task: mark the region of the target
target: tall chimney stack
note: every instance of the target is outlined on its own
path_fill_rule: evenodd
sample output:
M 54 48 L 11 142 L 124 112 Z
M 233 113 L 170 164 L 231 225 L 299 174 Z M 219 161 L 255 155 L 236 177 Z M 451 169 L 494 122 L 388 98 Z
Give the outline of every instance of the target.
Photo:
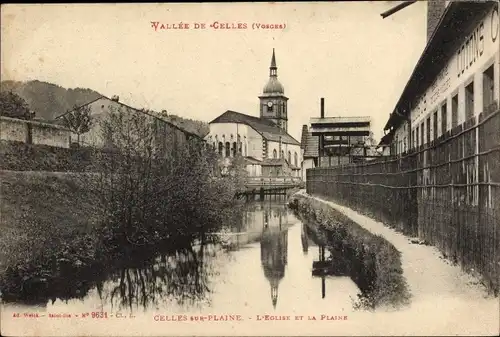
M 320 109 L 321 113 L 321 118 L 322 118 L 326 117 L 324 115 L 324 98 L 321 98 L 321 111 Z
M 428 0 L 427 3 L 427 42 L 429 41 L 441 18 L 444 13 L 447 4 L 447 0 Z

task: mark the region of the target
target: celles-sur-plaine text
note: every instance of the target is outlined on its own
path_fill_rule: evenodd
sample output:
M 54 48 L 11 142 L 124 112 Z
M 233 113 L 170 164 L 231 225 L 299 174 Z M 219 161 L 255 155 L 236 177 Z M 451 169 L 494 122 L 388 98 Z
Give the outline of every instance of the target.
M 241 22 L 228 22 L 216 21 L 208 23 L 194 22 L 171 22 L 151 21 L 150 23 L 153 30 L 157 32 L 163 31 L 194 30 L 244 30 L 248 29 L 259 30 L 282 30 L 286 29 L 286 23 L 273 23 L 257 22 L 253 23 Z

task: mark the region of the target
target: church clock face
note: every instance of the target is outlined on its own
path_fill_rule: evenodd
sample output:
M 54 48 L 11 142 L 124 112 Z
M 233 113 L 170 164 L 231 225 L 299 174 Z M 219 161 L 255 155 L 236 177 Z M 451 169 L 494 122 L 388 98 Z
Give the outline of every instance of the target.
M 272 108 L 273 104 L 273 102 L 269 101 L 267 104 L 268 107 L 271 108 Z

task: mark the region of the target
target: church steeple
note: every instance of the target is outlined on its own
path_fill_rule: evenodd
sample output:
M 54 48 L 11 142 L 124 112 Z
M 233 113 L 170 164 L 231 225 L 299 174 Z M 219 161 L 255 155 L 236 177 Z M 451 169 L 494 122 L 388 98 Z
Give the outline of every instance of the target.
M 275 54 L 275 50 L 273 47 L 272 60 L 271 58 L 270 73 L 270 77 L 277 77 L 277 70 Z
M 288 99 L 284 93 L 284 88 L 277 77 L 277 67 L 275 49 L 273 48 L 272 56 L 271 60 L 269 78 L 263 90 L 263 94 L 259 96 L 260 102 L 260 117 L 271 120 L 279 127 L 285 131 L 287 131 L 287 103 Z

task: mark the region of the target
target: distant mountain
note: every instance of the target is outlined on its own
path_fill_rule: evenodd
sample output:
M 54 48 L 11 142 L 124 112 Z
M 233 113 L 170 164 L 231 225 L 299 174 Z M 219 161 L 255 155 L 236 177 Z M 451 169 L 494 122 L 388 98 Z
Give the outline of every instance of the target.
M 0 91 L 12 91 L 24 99 L 28 105 L 30 110 L 35 111 L 35 118 L 51 120 L 61 114 L 73 109 L 75 105 L 80 106 L 96 99 L 103 95 L 96 91 L 86 88 L 67 89 L 55 84 L 35 80 L 27 82 L 11 81 L 2 81 L 0 87 Z M 199 135 L 203 137 L 209 133 L 209 129 L 208 124 L 202 121 L 189 119 L 174 115 L 162 115 L 162 118 L 188 131 Z
M 57 116 L 72 109 L 76 105 L 82 105 L 96 99 L 102 95 L 94 90 L 81 88 L 67 89 L 51 83 L 36 80 L 27 82 L 11 81 L 1 81 L 1 91 L 11 91 L 17 94 L 25 100 L 31 110 L 35 112 L 35 117 L 48 120 L 52 120 Z

